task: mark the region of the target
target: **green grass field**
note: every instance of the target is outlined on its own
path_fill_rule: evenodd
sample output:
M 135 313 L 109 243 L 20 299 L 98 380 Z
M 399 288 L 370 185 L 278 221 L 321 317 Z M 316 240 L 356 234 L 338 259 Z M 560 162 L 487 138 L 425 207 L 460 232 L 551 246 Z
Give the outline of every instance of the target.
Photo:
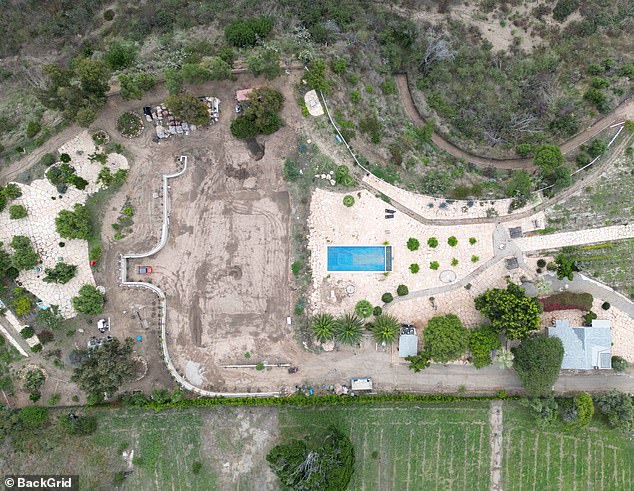
M 222 407 L 174 410 L 159 412 L 128 408 L 95 409 L 99 430 L 89 437 L 62 436 L 53 425 L 36 438 L 40 444 L 27 443 L 30 453 L 11 452 L 7 447 L 0 455 L 0 467 L 15 473 L 80 473 L 82 489 L 110 489 L 116 472 L 132 469 L 120 489 L 139 490 L 278 490 L 275 477 L 268 468 L 265 455 L 275 444 L 294 438 L 310 438 L 333 424 L 349 435 L 354 445 L 356 462 L 350 490 L 395 490 L 466 491 L 490 489 L 490 452 L 489 401 L 450 403 L 386 403 L 312 407 Z M 571 490 L 613 491 L 630 490 L 634 481 L 634 444 L 625 436 L 609 429 L 596 417 L 586 429 L 571 434 L 558 429 L 538 430 L 526 409 L 514 400 L 503 403 L 503 446 L 502 477 L 504 490 L 566 491 Z M 120 454 L 125 448 L 135 450 L 131 469 Z M 194 473 L 191 466 L 196 460 L 202 464 L 200 472 Z M 64 412 L 55 410 L 53 419 Z
M 504 403 L 504 426 L 503 487 L 504 491 L 536 489 L 540 491 L 557 490 L 590 490 L 613 491 L 631 490 L 634 485 L 634 445 L 623 436 L 603 426 L 595 419 L 588 428 L 574 433 L 567 433 L 551 431 L 537 431 L 531 421 L 526 409 L 515 403 Z
M 388 404 L 347 407 L 317 408 L 281 408 L 278 416 L 281 437 L 300 438 L 335 424 L 349 435 L 355 447 L 356 469 L 349 489 L 380 490 L 489 490 L 490 445 L 489 441 L 488 402 L 445 404 Z

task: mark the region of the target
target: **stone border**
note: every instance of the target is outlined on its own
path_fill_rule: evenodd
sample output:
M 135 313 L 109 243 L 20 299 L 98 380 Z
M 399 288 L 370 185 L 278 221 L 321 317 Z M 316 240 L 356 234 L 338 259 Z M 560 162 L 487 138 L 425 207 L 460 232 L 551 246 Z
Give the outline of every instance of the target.
M 161 331 L 160 340 L 165 363 L 171 375 L 182 388 L 204 397 L 278 397 L 280 392 L 257 392 L 251 393 L 247 392 L 235 393 L 208 391 L 195 386 L 186 380 L 177 370 L 172 362 L 168 351 L 166 327 L 167 313 L 167 303 L 165 293 L 158 287 L 150 283 L 127 280 L 127 259 L 133 259 L 149 257 L 159 252 L 166 244 L 169 234 L 170 213 L 169 190 L 168 181 L 184 174 L 187 170 L 188 156 L 180 156 L 179 160 L 183 167 L 176 173 L 163 175 L 163 220 L 160 240 L 150 251 L 143 253 L 120 254 L 120 285 L 126 287 L 149 289 L 158 296 L 160 303 L 160 310 L 159 315 Z

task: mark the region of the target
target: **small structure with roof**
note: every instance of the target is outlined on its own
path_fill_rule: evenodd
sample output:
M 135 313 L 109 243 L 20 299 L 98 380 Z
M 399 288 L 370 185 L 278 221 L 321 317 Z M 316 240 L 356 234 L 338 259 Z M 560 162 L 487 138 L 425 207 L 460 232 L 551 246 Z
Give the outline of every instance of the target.
M 242 89 L 236 90 L 236 96 L 235 94 L 236 102 L 238 103 L 242 103 L 248 101 L 250 93 L 254 90 L 253 88 L 250 88 L 246 89 Z
M 416 356 L 418 352 L 418 337 L 416 334 L 416 330 L 413 325 L 403 324 L 400 329 L 399 346 L 399 358 L 405 358 L 409 356 Z
M 314 89 L 307 92 L 304 96 L 304 101 L 309 113 L 313 116 L 320 116 L 324 114 L 324 111 L 318 96 Z
M 564 356 L 562 364 L 562 369 L 580 370 L 611 369 L 611 333 L 609 320 L 592 320 L 592 327 L 577 327 L 571 326 L 569 320 L 556 320 L 554 326 L 548 329 L 548 336 L 557 337 L 562 341 L 564 349 Z
M 366 391 L 372 391 L 373 387 L 372 378 L 351 378 L 351 389 L 353 392 Z

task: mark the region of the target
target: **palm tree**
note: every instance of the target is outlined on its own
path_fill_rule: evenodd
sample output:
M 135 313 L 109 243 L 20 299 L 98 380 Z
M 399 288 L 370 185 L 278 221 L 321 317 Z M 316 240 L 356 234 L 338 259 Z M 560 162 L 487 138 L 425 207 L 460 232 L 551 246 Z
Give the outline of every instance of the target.
M 400 322 L 395 316 L 388 314 L 381 314 L 375 318 L 371 330 L 377 342 L 391 344 L 396 340 L 400 330 Z
M 362 336 L 364 324 L 362 320 L 355 314 L 345 314 L 337 319 L 335 323 L 335 335 L 338 341 L 345 344 L 354 344 L 358 342 Z
M 498 363 L 500 368 L 504 369 L 507 368 L 511 368 L 513 365 L 514 356 L 513 353 L 503 348 L 497 352 L 496 356 L 494 361 Z
M 322 313 L 313 317 L 311 324 L 313 334 L 319 342 L 324 342 L 332 339 L 334 336 L 335 318 L 330 314 L 326 313 Z

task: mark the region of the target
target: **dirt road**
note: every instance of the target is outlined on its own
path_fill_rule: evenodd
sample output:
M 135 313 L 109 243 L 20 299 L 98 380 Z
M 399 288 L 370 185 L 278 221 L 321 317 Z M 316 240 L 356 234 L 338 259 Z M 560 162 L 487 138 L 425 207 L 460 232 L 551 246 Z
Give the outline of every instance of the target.
M 501 169 L 520 169 L 535 170 L 532 160 L 523 158 L 513 159 L 499 159 L 474 155 L 463 150 L 435 131 L 431 136 L 434 144 L 454 157 L 470 162 L 480 167 L 495 167 Z M 625 101 L 614 110 L 596 121 L 584 131 L 578 134 L 561 145 L 562 152 L 566 154 L 572 151 L 614 123 L 634 117 L 634 101 L 630 98 Z M 413 123 L 417 126 L 425 125 L 425 120 L 418 110 L 412 98 L 406 74 L 397 74 L 396 80 L 402 105 Z

